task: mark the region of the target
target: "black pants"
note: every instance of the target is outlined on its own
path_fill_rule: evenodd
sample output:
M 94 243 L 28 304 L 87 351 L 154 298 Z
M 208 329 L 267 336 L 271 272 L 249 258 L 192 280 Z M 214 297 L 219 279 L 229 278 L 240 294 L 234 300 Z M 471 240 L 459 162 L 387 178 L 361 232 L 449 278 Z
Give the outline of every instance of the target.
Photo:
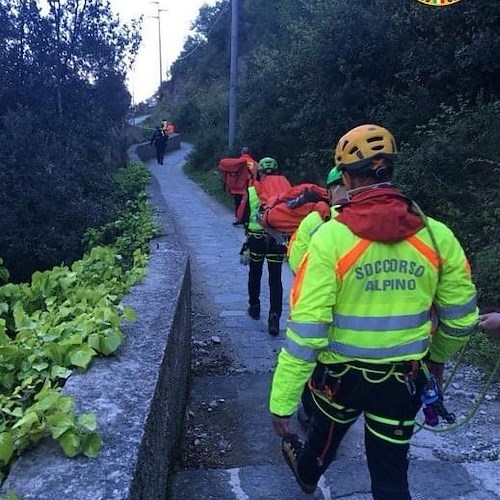
M 159 142 L 161 143 L 155 143 L 155 146 L 157 158 L 157 163 L 163 165 L 164 158 L 166 146 L 165 143 Z
M 281 277 L 282 271 L 282 265 L 285 253 L 285 247 L 277 243 L 275 239 L 265 233 L 260 234 L 249 234 L 247 242 L 250 252 L 250 258 L 248 282 L 249 305 L 260 305 L 261 280 L 263 268 L 264 260 L 267 260 L 269 279 L 270 301 L 270 308 L 269 313 L 276 313 L 280 318 L 282 311 L 283 293 L 283 289 Z
M 308 484 L 315 485 L 331 463 L 345 434 L 361 413 L 365 414 L 365 446 L 373 496 L 374 500 L 411 500 L 407 479 L 409 442 L 413 432 L 414 418 L 420 407 L 420 403 L 417 395 L 411 396 L 404 382 L 404 367 L 396 365 L 395 372 L 384 380 L 384 370 L 380 368 L 380 373 L 349 367 L 343 364 L 327 366 L 329 374 L 325 375 L 325 365 L 318 365 L 312 379 L 315 389 L 311 392 L 313 416 L 310 424 L 303 453 L 299 456 L 298 471 L 303 481 Z M 417 394 L 424 381 L 423 377 L 416 381 Z
M 238 214 L 238 210 L 243 198 L 243 194 L 234 194 L 232 195 L 234 203 L 235 216 L 237 219 Z

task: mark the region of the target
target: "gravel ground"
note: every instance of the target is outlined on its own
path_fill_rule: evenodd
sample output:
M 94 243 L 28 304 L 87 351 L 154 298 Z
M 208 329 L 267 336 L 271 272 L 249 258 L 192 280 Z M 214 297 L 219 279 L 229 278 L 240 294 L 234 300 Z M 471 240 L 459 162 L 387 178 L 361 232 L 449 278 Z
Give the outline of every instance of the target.
M 186 412 L 185 421 L 185 434 L 182 451 L 180 466 L 185 469 L 205 469 L 226 467 L 232 465 L 227 458 L 227 452 L 232 449 L 232 444 L 226 438 L 232 424 L 224 416 L 224 400 L 215 400 L 199 402 L 190 398 Z M 224 325 L 213 312 L 214 305 L 208 296 L 202 291 L 203 286 L 193 278 L 191 371 L 191 377 L 200 377 L 208 375 L 219 375 L 224 376 L 230 373 L 237 373 L 242 370 L 234 365 L 234 357 L 228 342 L 228 337 L 224 330 Z
M 440 424 L 436 429 L 439 433 L 420 429 L 416 432 L 410 454 L 411 458 L 431 459 L 463 463 L 497 461 L 500 447 L 500 383 L 494 383 L 490 387 L 477 411 L 469 422 L 461 427 L 447 432 L 439 432 L 446 429 L 446 424 Z M 229 467 L 234 465 L 233 443 L 228 440 L 231 430 L 227 427 L 235 424 L 225 419 L 224 404 L 224 399 L 199 402 L 190 401 L 186 414 L 186 431 L 180 467 L 187 469 L 197 469 Z M 213 312 L 213 305 L 210 299 L 203 291 L 203 286 L 199 283 L 193 283 L 193 311 L 192 376 L 239 374 L 243 370 L 233 362 L 234 357 L 228 343 L 223 324 Z M 468 417 L 473 408 L 477 396 L 482 390 L 489 375 L 469 365 L 463 365 L 458 368 L 446 393 L 445 403 L 448 410 L 456 415 L 458 423 Z M 363 453 L 363 442 L 356 445 L 357 453 Z M 447 368 L 448 374 L 454 368 L 451 363 Z M 420 412 L 418 420 L 423 422 L 423 416 Z

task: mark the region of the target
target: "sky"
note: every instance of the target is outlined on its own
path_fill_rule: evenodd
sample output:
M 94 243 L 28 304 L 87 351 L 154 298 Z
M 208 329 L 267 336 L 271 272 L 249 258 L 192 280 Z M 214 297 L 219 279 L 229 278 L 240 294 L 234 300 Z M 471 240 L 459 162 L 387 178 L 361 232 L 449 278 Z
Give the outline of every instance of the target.
M 110 0 L 111 7 L 119 16 L 121 21 L 125 22 L 144 15 L 141 34 L 142 42 L 133 68 L 128 74 L 128 86 L 134 104 L 141 102 L 154 94 L 160 84 L 158 28 L 158 19 L 149 16 L 157 16 L 158 5 L 148 0 Z M 181 51 L 185 40 L 189 34 L 191 24 L 197 17 L 200 7 L 205 4 L 214 5 L 217 0 L 159 0 L 159 8 L 166 11 L 160 13 L 163 81 L 166 79 L 166 73 Z

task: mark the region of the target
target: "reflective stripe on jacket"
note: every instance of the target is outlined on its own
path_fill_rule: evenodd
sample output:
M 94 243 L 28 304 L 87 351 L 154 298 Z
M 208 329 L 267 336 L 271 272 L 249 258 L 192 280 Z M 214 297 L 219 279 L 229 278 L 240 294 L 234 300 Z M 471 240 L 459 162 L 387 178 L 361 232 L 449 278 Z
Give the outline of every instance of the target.
M 257 222 L 257 214 L 261 205 L 255 186 L 249 186 L 248 189 L 248 199 L 250 214 L 249 213 L 248 231 L 256 233 L 254 232 L 262 233 L 263 229 L 261 225 Z
M 321 225 L 312 238 L 308 251 L 301 262 L 294 280 L 290 298 L 291 311 L 286 336 L 286 344 L 280 353 L 271 393 L 270 410 L 277 415 L 291 415 L 297 407 L 304 384 L 312 373 L 317 359 L 324 363 L 338 363 L 355 359 L 375 363 L 382 363 L 422 359 L 429 350 L 432 361 L 444 362 L 466 342 L 477 321 L 476 292 L 470 276 L 470 268 L 461 246 L 449 228 L 429 217 L 428 222 L 440 251 L 442 267 L 438 284 L 439 260 L 427 228 L 423 228 L 411 237 L 395 243 L 384 243 L 366 240 L 357 236 L 345 225 L 334 219 Z M 435 335 L 431 337 L 430 309 L 433 304 L 439 322 Z
M 313 211 L 306 216 L 301 222 L 299 226 L 289 242 L 287 254 L 289 266 L 293 273 L 295 273 L 302 259 L 307 251 L 312 236 L 323 223 L 325 222 L 317 211 Z M 330 207 L 331 218 L 335 217 L 338 213 L 334 207 Z

